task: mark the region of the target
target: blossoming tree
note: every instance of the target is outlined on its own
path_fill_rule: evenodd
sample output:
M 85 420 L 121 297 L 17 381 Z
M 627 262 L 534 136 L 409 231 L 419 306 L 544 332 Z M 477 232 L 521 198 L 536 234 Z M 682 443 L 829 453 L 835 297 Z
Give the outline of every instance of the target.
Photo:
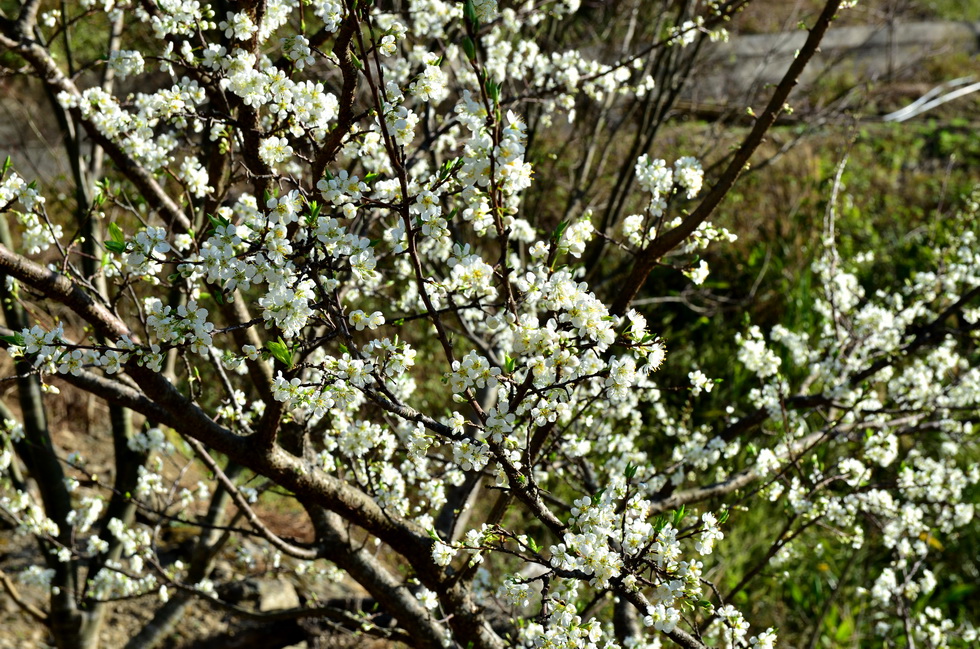
M 17 575 L 0 575 L 10 598 L 48 628 L 58 647 L 97 647 L 104 612 L 118 599 L 142 598 L 154 616 L 126 646 L 156 647 L 195 598 L 244 613 L 224 597 L 228 584 L 251 574 L 288 573 L 336 580 L 366 601 L 313 601 L 274 613 L 275 619 L 326 619 L 333 628 L 421 647 L 775 647 L 776 629 L 751 627 L 751 615 L 733 605 L 763 569 L 789 559 L 816 529 L 843 548 L 866 548 L 887 563 L 866 591 L 842 594 L 867 601 L 867 627 L 892 646 L 969 646 L 977 633 L 939 608 L 921 606 L 935 586 L 936 539 L 972 523 L 971 489 L 980 476 L 969 462 L 980 382 L 976 355 L 980 245 L 967 220 L 939 261 L 895 289 L 866 294 L 834 247 L 831 209 L 821 261 L 816 334 L 752 327 L 738 337 L 738 361 L 756 378 L 753 389 L 716 417 L 695 424 L 689 413 L 715 382 L 691 367 L 688 402 L 678 410 L 656 379 L 671 345 L 657 337 L 656 316 L 630 307 L 652 269 L 668 257 L 698 284 L 709 271 L 696 252 L 731 235 L 708 221 L 780 112 L 842 2 L 833 0 L 811 22 L 808 39 L 741 144 L 712 179 L 692 156 L 663 160 L 650 155 L 652 139 L 702 43 L 725 36 L 723 26 L 746 2 L 625 3 L 619 41 L 563 50 L 562 29 L 582 20 L 577 0 L 497 6 L 494 0 L 379 2 L 360 0 L 242 0 L 238 2 L 86 0 L 56 8 L 27 0 L 0 14 L 1 63 L 49 95 L 70 155 L 73 192 L 60 198 L 7 163 L 0 178 L 4 335 L 19 399 L 5 406 L 0 463 L 0 519 L 36 539 L 43 561 Z M 100 476 L 48 429 L 45 404 L 60 387 L 92 394 L 108 403 L 114 465 Z M 711 582 L 712 554 L 752 499 L 784 506 L 764 557 L 727 591 Z M 534 184 L 533 146 L 566 138 L 573 129 L 594 129 L 587 149 L 570 156 L 575 182 L 561 222 L 542 222 L 524 203 Z M 595 157 L 610 157 L 608 121 L 629 122 L 618 111 L 637 112 L 641 126 L 609 200 L 593 205 Z M 313 532 L 311 541 L 292 537 L 264 521 L 259 504 L 270 492 L 287 493 Z M 179 523 L 199 530 L 191 549 L 177 559 L 160 551 L 161 533 Z M 621 266 L 615 292 L 594 290 L 585 279 L 611 260 Z M 72 37 L 105 37 L 91 61 L 71 50 Z M 214 561 L 229 556 L 239 572 L 218 574 Z M 32 599 L 24 584 L 47 589 L 44 600 Z

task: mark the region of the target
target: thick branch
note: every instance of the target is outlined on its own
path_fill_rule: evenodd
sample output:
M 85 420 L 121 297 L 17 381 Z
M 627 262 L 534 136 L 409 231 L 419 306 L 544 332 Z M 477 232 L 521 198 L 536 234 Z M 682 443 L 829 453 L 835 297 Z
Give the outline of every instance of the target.
M 327 165 L 334 160 L 354 121 L 354 112 L 353 108 L 358 76 L 350 51 L 350 46 L 358 24 L 355 13 L 350 11 L 340 27 L 333 50 L 338 59 L 338 66 L 342 72 L 343 82 L 339 104 L 337 124 L 319 150 L 312 166 L 312 179 L 315 184 L 322 176 Z
M 445 631 L 415 597 L 372 553 L 367 551 L 361 543 L 357 549 L 337 517 L 317 507 L 306 507 L 317 533 L 317 539 L 324 549 L 324 556 L 341 568 L 367 590 L 385 611 L 389 612 L 407 632 L 416 647 L 440 647 Z
M 750 469 L 739 473 L 723 481 L 706 486 L 687 489 L 655 501 L 650 505 L 650 516 L 676 509 L 687 504 L 701 502 L 719 496 L 723 496 L 746 486 L 758 479 L 758 475 L 755 471 Z
M 314 470 L 301 460 L 277 448 L 263 452 L 245 438 L 237 435 L 215 422 L 192 401 L 184 396 L 163 375 L 130 361 L 126 372 L 133 378 L 149 400 L 167 412 L 167 416 L 159 418 L 184 436 L 193 439 L 276 481 L 285 488 L 302 495 L 358 524 L 380 538 L 421 568 L 438 572 L 428 555 L 432 541 L 421 528 L 382 509 L 371 497 L 340 479 Z M 109 338 L 117 338 L 131 333 L 123 322 L 66 278 L 14 253 L 0 244 L 0 272 L 6 272 L 46 296 L 67 306 Z M 141 398 L 130 406 L 137 411 L 146 404 Z M 115 390 L 122 397 L 125 391 Z

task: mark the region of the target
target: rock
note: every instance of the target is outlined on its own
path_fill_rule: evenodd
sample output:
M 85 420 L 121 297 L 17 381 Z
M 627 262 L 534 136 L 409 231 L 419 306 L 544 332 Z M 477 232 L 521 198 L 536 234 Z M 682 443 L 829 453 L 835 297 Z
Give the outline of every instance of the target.
M 294 608 L 301 606 L 298 594 L 292 583 L 281 580 L 259 580 L 258 585 L 258 611 L 263 612 Z

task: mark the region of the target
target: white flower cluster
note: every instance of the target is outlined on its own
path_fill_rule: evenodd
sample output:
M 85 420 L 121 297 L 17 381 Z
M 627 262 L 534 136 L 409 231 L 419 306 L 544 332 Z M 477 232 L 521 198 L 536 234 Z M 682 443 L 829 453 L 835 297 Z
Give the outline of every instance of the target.
M 116 74 L 123 78 L 143 73 L 144 68 L 144 59 L 140 52 L 135 50 L 120 50 L 110 52 L 109 64 Z
M 51 583 L 56 573 L 55 569 L 51 568 L 44 568 L 38 565 L 31 565 L 18 574 L 18 580 L 25 585 L 41 587 L 46 589 L 50 587 Z
M 128 440 L 127 445 L 129 449 L 140 453 L 147 454 L 154 452 L 159 452 L 165 454 L 173 452 L 174 448 L 172 444 L 168 441 L 164 432 L 159 427 L 153 427 L 137 432 Z
M 123 271 L 139 275 L 144 275 L 152 278 L 161 272 L 162 268 L 161 260 L 157 258 L 155 254 L 165 254 L 171 250 L 171 245 L 166 241 L 167 235 L 165 228 L 149 227 L 138 232 L 127 244 L 126 252 L 123 258 Z
M 289 37 L 284 37 L 280 41 L 287 58 L 295 64 L 297 70 L 302 70 L 308 65 L 313 65 L 315 61 L 310 48 L 310 42 L 305 36 L 299 35 Z
M 258 28 L 247 14 L 243 13 L 235 13 L 229 11 L 226 15 L 226 20 L 221 21 L 218 25 L 219 29 L 224 30 L 224 34 L 226 38 L 244 41 L 250 39 L 258 30 Z
M 16 489 L 12 489 L 12 494 L 0 497 L 0 507 L 16 521 L 17 525 L 16 529 L 17 533 L 22 535 L 31 534 L 44 538 L 54 538 L 59 536 L 60 528 L 58 523 L 50 519 L 45 513 L 43 506 L 35 502 L 34 498 L 27 492 Z
M 293 150 L 288 141 L 285 137 L 272 136 L 261 141 L 259 148 L 259 155 L 266 164 L 270 166 L 274 166 L 286 160 L 293 154 Z
M 488 360 L 475 352 L 471 351 L 465 355 L 461 361 L 454 361 L 452 365 L 452 372 L 445 374 L 451 389 L 454 393 L 460 393 L 472 387 L 486 387 L 495 388 L 499 382 L 497 378 L 501 373 L 500 367 L 491 367 Z
M 446 99 L 450 93 L 447 84 L 447 76 L 436 63 L 439 57 L 429 54 L 428 60 L 422 72 L 408 88 L 409 93 L 421 101 L 430 101 L 438 103 Z
M 203 5 L 197 0 L 160 0 L 156 5 L 156 11 L 149 12 L 137 5 L 136 16 L 142 20 L 151 24 L 156 38 L 163 39 L 170 35 L 189 36 L 197 29 L 215 28 L 215 24 L 208 19 L 213 17 L 210 5 Z
M 474 582 L 474 604 L 484 607 L 496 594 L 513 608 L 543 611 L 516 631 L 516 643 L 535 647 L 618 648 L 598 618 L 575 607 L 605 589 L 622 590 L 651 604 L 640 615 L 650 631 L 671 633 L 684 624 L 680 611 L 701 601 L 704 565 L 724 538 L 718 516 L 706 511 L 692 524 L 662 516 L 655 500 L 689 482 L 727 479 L 754 445 L 729 440 L 689 407 L 680 415 L 651 380 L 666 351 L 639 311 L 614 314 L 586 281 L 581 261 L 600 232 L 588 210 L 547 233 L 523 194 L 533 181 L 522 105 L 501 96 L 516 84 L 540 105 L 540 127 L 590 100 L 650 92 L 643 64 L 602 64 L 574 51 L 550 51 L 520 34 L 579 8 L 576 0 L 550 3 L 547 8 L 499 7 L 494 0 L 474 0 L 480 55 L 466 54 L 462 2 L 409 0 L 405 12 L 372 15 L 347 51 L 333 50 L 285 28 L 299 22 L 299 2 L 270 0 L 259 13 L 229 11 L 221 18 L 195 0 L 163 0 L 135 11 L 166 43 L 151 54 L 171 80 L 126 100 L 95 87 L 59 98 L 159 184 L 178 187 L 188 213 L 207 221 L 192 232 L 161 223 L 156 208 L 130 210 L 117 193 L 115 213 L 143 223 L 116 260 L 118 285 L 140 298 L 118 310 L 140 310 L 147 344 L 72 345 L 59 329 L 25 328 L 21 347 L 38 369 L 79 375 L 93 365 L 114 376 L 130 362 L 161 370 L 165 352 L 183 346 L 214 362 L 228 392 L 194 401 L 219 425 L 246 430 L 271 407 L 256 397 L 255 383 L 279 360 L 270 390 L 283 406 L 285 429 L 303 437 L 302 474 L 367 498 L 395 523 L 433 528 L 453 488 L 492 477 L 504 498 L 517 498 L 564 533 L 544 552 L 520 532 L 516 515 L 467 533 L 465 543 L 434 541 L 430 557 L 408 557 L 417 566 L 487 561 Z M 959 463 L 955 444 L 971 434 L 960 420 L 980 388 L 980 375 L 953 341 L 882 370 L 869 387 L 850 382 L 869 362 L 901 356 L 913 332 L 977 282 L 976 239 L 967 235 L 940 275 L 912 277 L 907 292 L 870 296 L 832 255 L 814 267 L 829 295 L 815 306 L 826 327 L 809 335 L 754 327 L 737 339 L 739 360 L 759 382 L 748 403 L 778 417 L 781 426 L 745 469 L 772 481 L 764 493 L 808 523 L 821 518 L 859 545 L 862 515 L 880 521 L 879 541 L 895 560 L 872 590 L 876 604 L 928 594 L 937 578 L 926 569 L 914 580 L 901 578 L 930 555 L 930 538 L 968 525 L 975 508 L 965 500 L 979 477 Z M 679 221 L 666 218 L 669 204 L 697 198 L 705 173 L 695 158 L 679 157 L 673 165 L 643 155 L 634 168 L 647 207 L 622 225 L 624 241 L 637 248 Z M 169 593 L 146 569 L 153 550 L 149 530 L 115 520 L 108 525 L 124 556 L 91 578 L 94 598 Z M 152 456 L 131 492 L 137 499 L 172 502 L 188 510 L 211 489 L 168 484 L 154 457 L 174 452 L 162 430 L 151 428 L 131 436 L 130 449 Z M 787 407 L 791 386 L 809 385 L 840 410 L 832 430 L 822 430 L 835 464 L 796 461 L 812 441 L 814 423 Z M 20 237 L 37 253 L 55 243 L 62 234 L 43 220 L 41 195 L 15 175 L 0 185 L 0 203 L 24 206 Z M 718 610 L 718 642 L 767 649 L 776 643 L 772 629 L 749 638 L 748 624 L 734 606 Z M 900 426 L 880 420 L 887 408 L 940 430 L 937 451 L 907 449 Z M 49 536 L 60 530 L 26 494 L 0 501 L 25 530 Z M 439 340 L 416 343 L 438 351 L 419 372 L 416 349 L 394 334 L 422 317 Z M 330 36 L 352 17 L 340 0 L 303 2 Z M 218 330 L 204 301 L 229 302 L 237 295 L 252 321 Z M 733 234 L 704 222 L 677 251 L 692 255 Z M 101 513 L 101 499 L 73 496 L 80 503 L 67 522 L 85 534 Z M 120 76 L 141 74 L 144 53 L 120 50 L 108 62 Z M 279 555 L 238 549 L 249 569 L 281 568 Z M 712 391 L 715 383 L 698 368 L 687 376 L 693 397 Z M 667 35 L 678 45 L 708 28 L 694 20 Z M 352 69 L 360 90 L 342 112 L 338 97 Z M 878 470 L 893 472 L 897 495 L 868 482 Z M 926 610 L 923 632 L 949 634 L 947 623 Z M 435 592 L 418 587 L 416 597 L 426 611 L 440 607 Z M 685 271 L 695 283 L 705 282 L 709 266 L 698 259 Z M 416 385 L 412 376 L 445 378 L 446 391 Z M 421 411 L 452 405 L 468 401 L 466 410 L 432 417 Z M 233 335 L 263 336 L 257 323 L 270 329 L 267 348 Z M 209 30 L 219 30 L 225 44 L 197 42 Z M 658 467 L 649 448 L 663 440 L 667 448 Z M 836 443 L 852 445 L 853 457 L 835 458 Z M 106 542 L 90 536 L 88 552 L 106 552 Z M 337 62 L 356 50 L 351 69 L 340 71 Z M 167 286 L 181 299 L 165 303 L 159 283 Z M 825 483 L 841 489 L 838 495 L 810 488 Z M 789 370 L 812 373 L 804 385 Z M 212 147 L 206 160 L 197 148 L 202 141 Z M 82 553 L 61 548 L 66 561 Z M 453 611 L 440 611 L 451 629 Z
M 694 199 L 701 190 L 703 179 L 703 171 L 699 161 L 690 157 L 683 157 L 677 160 L 671 169 L 663 159 L 652 159 L 644 153 L 637 161 L 635 168 L 636 179 L 642 190 L 650 195 L 649 201 L 643 214 L 628 215 L 623 221 L 622 232 L 625 239 L 635 247 L 642 247 L 656 236 L 658 229 L 663 226 L 662 220 L 667 209 L 668 202 L 675 192 L 683 192 L 686 199 Z M 674 227 L 678 222 L 671 222 L 669 226 Z M 703 222 L 698 228 L 707 228 Z
M 8 211 L 14 203 L 19 202 L 24 208 L 25 212 L 15 212 L 16 218 L 21 227 L 22 246 L 30 254 L 37 254 L 55 245 L 63 235 L 62 227 L 42 219 L 39 213 L 45 199 L 32 183 L 28 183 L 18 174 L 11 172 L 0 184 L 0 212 Z
M 100 571 L 88 580 L 88 591 L 91 597 L 96 600 L 107 601 L 118 598 L 131 598 L 155 592 L 158 588 L 158 579 L 152 574 L 146 574 L 137 578 L 132 577 L 126 573 L 135 568 L 131 567 L 125 571 L 123 566 L 117 562 L 109 561 Z
M 208 311 L 194 300 L 190 300 L 186 305 L 180 305 L 175 309 L 162 303 L 158 298 L 151 297 L 144 300 L 147 326 L 162 343 L 188 343 L 191 350 L 204 356 L 212 342 L 213 323 L 208 321 Z
M 384 317 L 379 310 L 368 315 L 362 310 L 355 310 L 350 313 L 348 317 L 349 322 L 357 331 L 361 331 L 366 328 L 371 330 L 376 329 L 385 323 Z
M 769 337 L 788 352 L 782 360 L 768 347 L 760 329 L 752 327 L 746 336 L 738 336 L 739 360 L 763 382 L 753 393 L 755 404 L 778 416 L 783 431 L 774 447 L 759 452 L 755 471 L 771 479 L 788 463 L 806 467 L 803 476 L 782 476 L 766 488 L 770 499 L 780 501 L 805 520 L 823 519 L 844 532 L 842 540 L 857 549 L 869 542 L 865 528 L 870 516 L 875 521 L 873 536 L 890 558 L 867 592 L 876 609 L 879 631 L 883 636 L 902 628 L 893 615 L 896 607 L 910 608 L 936 588 L 936 576 L 927 566 L 941 544 L 936 537 L 953 534 L 975 521 L 976 507 L 967 497 L 968 489 L 980 483 L 980 467 L 966 463 L 961 450 L 971 444 L 974 426 L 957 415 L 962 409 L 976 408 L 980 371 L 967 360 L 953 336 L 940 336 L 935 346 L 915 354 L 913 342 L 930 322 L 941 323 L 943 311 L 979 284 L 977 237 L 968 226 L 945 251 L 942 273 L 917 271 L 898 291 L 867 294 L 857 276 L 839 256 L 830 237 L 826 252 L 813 266 L 822 291 L 814 307 L 822 322 L 815 334 L 800 334 L 775 326 Z M 860 435 L 835 437 L 825 446 L 828 460 L 802 463 L 799 457 L 822 431 L 810 432 L 811 423 L 784 405 L 792 384 L 789 373 L 805 369 L 805 386 L 819 386 L 819 397 L 831 399 L 843 414 L 834 426 L 864 431 Z M 921 638 L 937 639 L 938 647 L 956 625 L 942 615 L 921 614 Z M 783 547 L 774 561 L 782 564 L 800 553 L 795 547 Z M 916 445 L 902 446 L 899 437 L 918 430 Z M 839 492 L 813 489 L 811 485 L 831 482 L 842 486 Z M 884 474 L 893 487 L 883 485 Z
M 200 198 L 212 193 L 213 189 L 210 185 L 210 180 L 207 171 L 201 164 L 197 157 L 193 156 L 187 156 L 183 160 L 175 175 L 184 182 L 188 192 L 196 198 Z
M 70 344 L 64 337 L 64 325 L 60 324 L 49 332 L 37 325 L 17 333 L 20 340 L 18 344 L 9 348 L 9 353 L 15 357 L 25 356 L 33 357 L 32 365 L 45 373 L 55 373 L 80 375 L 85 366 L 93 365 L 101 367 L 107 374 L 113 374 L 119 371 L 131 356 L 135 354 L 138 364 L 157 368 L 162 361 L 159 346 L 154 344 L 147 348 L 137 347 L 127 336 L 116 342 L 116 346 L 102 349 L 70 348 Z

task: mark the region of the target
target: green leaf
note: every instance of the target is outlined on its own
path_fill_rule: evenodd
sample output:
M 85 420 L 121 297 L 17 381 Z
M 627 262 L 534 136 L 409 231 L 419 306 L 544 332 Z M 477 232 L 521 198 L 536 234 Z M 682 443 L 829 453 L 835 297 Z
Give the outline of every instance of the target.
M 485 85 L 486 91 L 488 96 L 494 104 L 499 104 L 500 92 L 500 84 L 499 84 L 488 79 Z
M 456 164 L 457 160 L 454 158 L 445 161 L 440 168 L 440 172 L 439 175 L 440 179 L 445 179 L 452 171 Z
M 309 202 L 310 210 L 306 218 L 307 225 L 311 226 L 315 223 L 319 216 L 321 211 L 322 206 L 316 201 L 314 200 Z
M 627 480 L 631 480 L 635 477 L 638 467 L 629 463 L 628 464 L 625 470 L 625 476 Z
M 602 496 L 606 489 L 601 489 L 591 496 L 591 503 L 593 506 L 597 506 L 600 504 Z
M 108 225 L 108 231 L 111 241 L 122 244 L 125 244 L 125 235 L 121 228 L 119 227 L 117 223 L 113 222 Z
M 474 43 L 471 38 L 467 36 L 462 39 L 462 47 L 465 54 L 470 61 L 476 61 L 476 48 Z
M 19 333 L 15 333 L 14 335 L 8 336 L 0 336 L 0 340 L 7 343 L 12 346 L 24 346 L 24 341 L 23 336 Z
M 804 600 L 804 595 L 802 589 L 799 585 L 794 579 L 789 582 L 790 595 L 794 603 L 798 605 L 802 604 Z
M 106 249 L 112 252 L 119 253 L 125 252 L 126 248 L 126 244 L 115 241 L 105 241 L 104 244 Z
M 552 234 L 551 239 L 555 244 L 559 243 L 563 235 L 569 224 L 569 221 L 562 221 L 556 228 Z
M 465 0 L 464 5 L 463 11 L 464 19 L 472 25 L 476 26 L 477 19 L 475 7 L 473 0 Z
M 368 183 L 372 182 L 380 177 L 380 173 L 372 172 L 364 176 L 363 182 Z
M 269 341 L 266 343 L 266 347 L 272 355 L 275 358 L 290 368 L 293 366 L 293 361 L 292 354 L 283 339 L 281 337 L 276 341 Z
M 672 523 L 674 528 L 679 528 L 682 521 L 685 515 L 685 507 L 683 504 L 679 509 L 675 510 Z
M 212 226 L 216 229 L 220 227 L 225 227 L 231 224 L 230 220 L 224 217 L 217 217 L 208 213 L 207 217 Z

